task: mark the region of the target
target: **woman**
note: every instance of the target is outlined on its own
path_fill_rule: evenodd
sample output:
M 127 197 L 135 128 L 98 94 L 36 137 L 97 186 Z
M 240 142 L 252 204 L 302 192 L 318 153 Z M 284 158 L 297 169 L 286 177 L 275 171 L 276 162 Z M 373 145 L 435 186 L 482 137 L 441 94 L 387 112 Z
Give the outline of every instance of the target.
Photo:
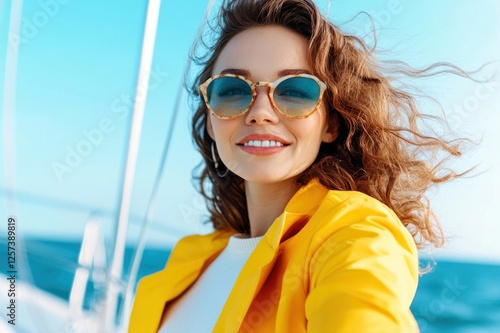
M 430 185 L 455 177 L 453 173 L 443 175 L 440 161 L 431 160 L 430 156 L 459 156 L 457 147 L 436 137 L 424 135 L 417 125 L 425 118 L 416 107 L 412 96 L 391 85 L 390 79 L 381 74 L 369 50 L 361 40 L 343 34 L 324 17 L 311 0 L 237 0 L 224 2 L 219 15 L 219 34 L 206 57 L 198 59 L 204 67 L 191 90 L 200 102 L 193 119 L 193 136 L 206 164 L 200 174 L 200 188 L 207 201 L 215 231 L 211 234 L 186 237 L 175 246 L 164 270 L 143 279 L 139 284 L 130 323 L 131 332 L 419 332 L 409 308 L 416 290 L 418 277 L 417 247 L 426 242 L 439 245 L 442 236 L 423 195 Z

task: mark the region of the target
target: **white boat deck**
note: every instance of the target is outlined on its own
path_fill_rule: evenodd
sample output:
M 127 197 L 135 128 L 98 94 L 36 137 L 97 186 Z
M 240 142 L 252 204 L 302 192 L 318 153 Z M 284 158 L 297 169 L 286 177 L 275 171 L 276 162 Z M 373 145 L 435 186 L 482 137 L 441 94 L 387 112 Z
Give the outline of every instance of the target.
M 75 333 L 97 332 L 97 328 L 95 320 L 83 317 L 77 318 L 71 314 L 69 303 L 49 293 L 39 289 L 29 284 L 16 280 L 15 287 L 15 326 L 7 322 L 12 319 L 7 315 L 6 308 L 10 303 L 10 299 L 7 292 L 10 288 L 10 283 L 7 276 L 0 274 L 0 307 L 3 309 L 0 321 L 0 332 L 5 333 Z

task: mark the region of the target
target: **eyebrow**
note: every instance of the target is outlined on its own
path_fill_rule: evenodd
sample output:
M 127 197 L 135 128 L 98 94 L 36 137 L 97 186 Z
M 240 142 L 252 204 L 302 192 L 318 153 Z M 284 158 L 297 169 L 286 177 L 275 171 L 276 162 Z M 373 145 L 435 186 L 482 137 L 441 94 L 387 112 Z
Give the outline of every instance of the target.
M 238 75 L 246 77 L 248 77 L 250 76 L 250 72 L 246 70 L 241 69 L 237 69 L 229 68 L 221 71 L 219 75 L 226 74 L 231 74 Z
M 310 70 L 304 69 L 285 69 L 278 72 L 278 76 L 281 77 L 289 75 L 304 74 L 312 74 Z M 241 69 L 229 68 L 221 71 L 219 75 L 224 74 L 231 74 L 238 75 L 246 77 L 250 77 L 250 72 L 247 70 Z
M 284 69 L 286 70 L 281 70 L 278 74 L 280 77 L 288 75 L 305 74 L 312 74 L 309 70 L 303 69 Z

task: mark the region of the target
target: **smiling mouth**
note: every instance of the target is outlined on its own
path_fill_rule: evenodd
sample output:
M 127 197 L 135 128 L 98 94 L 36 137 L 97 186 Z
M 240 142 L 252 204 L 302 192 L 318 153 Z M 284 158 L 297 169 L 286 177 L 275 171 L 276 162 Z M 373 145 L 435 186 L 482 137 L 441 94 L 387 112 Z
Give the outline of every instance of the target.
M 281 142 L 273 140 L 251 140 L 239 145 L 250 147 L 278 147 L 287 146 L 290 144 L 285 144 Z

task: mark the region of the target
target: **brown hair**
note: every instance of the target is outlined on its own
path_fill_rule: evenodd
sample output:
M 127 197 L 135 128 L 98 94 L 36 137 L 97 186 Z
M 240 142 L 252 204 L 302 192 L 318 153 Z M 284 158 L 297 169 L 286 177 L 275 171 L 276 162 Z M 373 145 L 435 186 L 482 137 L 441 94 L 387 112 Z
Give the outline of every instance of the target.
M 194 59 L 202 68 L 190 90 L 197 104 L 192 124 L 192 134 L 204 161 L 200 167 L 198 176 L 201 194 L 207 199 L 212 223 L 216 229 L 229 228 L 241 233 L 250 233 L 243 179 L 231 172 L 224 177 L 218 176 L 211 153 L 212 140 L 207 133 L 206 124 L 208 112 L 199 95 L 198 86 L 211 76 L 215 61 L 230 39 L 242 31 L 252 27 L 266 25 L 281 25 L 303 35 L 308 41 L 314 72 L 328 87 L 324 101 L 328 111 L 330 121 L 338 123 L 338 136 L 333 143 L 322 144 L 316 161 L 298 177 L 297 181 L 301 186 L 316 177 L 327 188 L 335 190 L 355 190 L 363 192 L 381 201 L 393 210 L 412 234 L 417 245 L 429 242 L 435 245 L 441 245 L 443 238 L 438 222 L 431 210 L 425 193 L 433 184 L 445 182 L 459 175 L 445 168 L 444 164 L 449 158 L 460 156 L 459 141 L 447 141 L 436 135 L 424 134 L 422 125 L 430 121 L 443 121 L 436 117 L 421 113 L 413 95 L 395 85 L 392 78 L 383 74 L 370 48 L 360 38 L 344 34 L 323 16 L 312 0 L 234 0 L 224 2 L 220 10 L 217 23 L 217 38 L 208 46 L 207 53 Z M 420 71 L 414 71 L 405 66 L 399 68 L 398 73 L 407 76 L 428 75 L 431 68 Z M 224 172 L 225 165 L 218 168 Z

